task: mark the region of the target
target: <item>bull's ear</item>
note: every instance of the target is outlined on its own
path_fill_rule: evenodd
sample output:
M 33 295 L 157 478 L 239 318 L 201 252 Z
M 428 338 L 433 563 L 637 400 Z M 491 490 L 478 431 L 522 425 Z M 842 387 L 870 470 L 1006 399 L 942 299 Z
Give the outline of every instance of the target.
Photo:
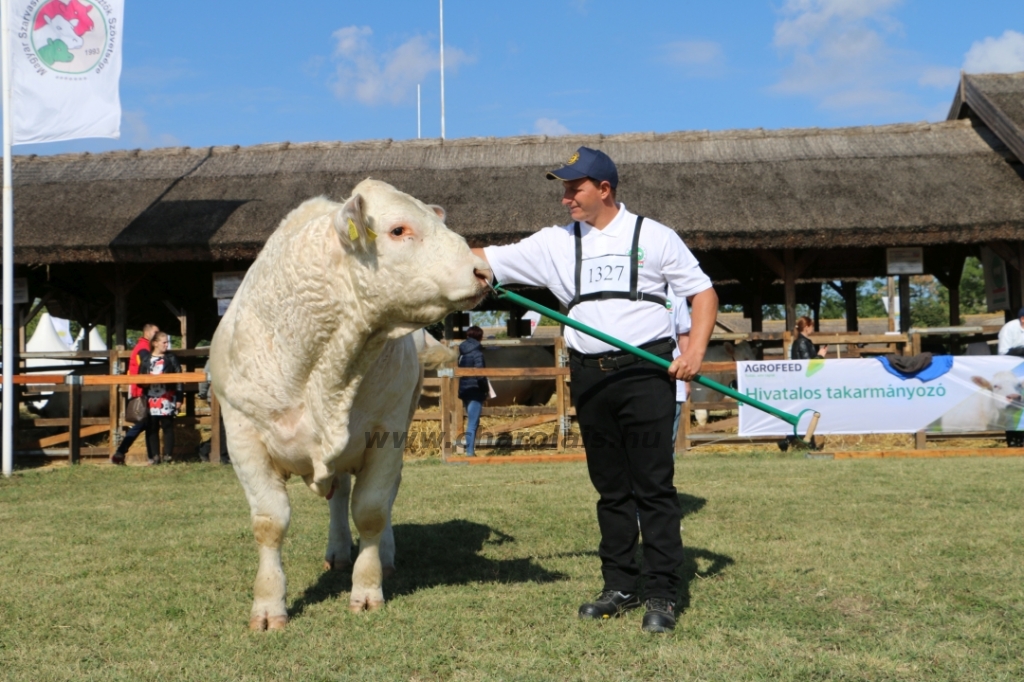
M 368 251 L 372 242 L 376 239 L 376 234 L 370 226 L 371 218 L 365 214 L 365 203 L 360 194 L 354 194 L 334 216 L 334 227 L 342 244 L 349 246 L 354 249 Z
M 989 381 L 982 377 L 978 376 L 973 376 L 971 381 L 983 389 L 991 391 L 992 389 L 992 385 Z
M 429 205 L 428 207 L 437 215 L 442 222 L 444 222 L 446 218 L 446 212 L 444 208 L 438 205 Z

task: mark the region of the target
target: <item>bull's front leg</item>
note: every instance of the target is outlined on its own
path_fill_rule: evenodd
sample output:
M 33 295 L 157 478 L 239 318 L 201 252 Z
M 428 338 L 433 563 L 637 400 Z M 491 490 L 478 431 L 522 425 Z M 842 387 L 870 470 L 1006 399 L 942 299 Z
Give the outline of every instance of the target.
M 268 464 L 270 460 L 266 448 L 252 427 L 240 415 L 229 408 L 224 412 L 232 463 L 249 502 L 253 532 L 258 546 L 259 562 L 254 588 L 254 598 L 250 619 L 250 630 L 279 630 L 286 626 L 288 619 L 285 601 L 286 593 L 286 581 L 281 560 L 281 548 L 290 522 L 290 507 L 283 476 Z
M 354 612 L 379 609 L 384 603 L 382 585 L 384 574 L 383 557 L 393 566 L 394 554 L 394 540 L 390 530 L 390 513 L 400 478 L 402 462 L 401 450 L 383 450 L 367 451 L 362 471 L 358 473 L 352 494 L 352 517 L 360 536 L 359 551 L 353 570 L 350 610 Z
M 343 570 L 351 568 L 352 564 L 351 554 L 352 540 L 349 522 L 349 507 L 351 487 L 351 477 L 347 472 L 336 476 L 334 494 L 328 502 L 330 517 L 328 540 L 325 555 L 324 570 Z

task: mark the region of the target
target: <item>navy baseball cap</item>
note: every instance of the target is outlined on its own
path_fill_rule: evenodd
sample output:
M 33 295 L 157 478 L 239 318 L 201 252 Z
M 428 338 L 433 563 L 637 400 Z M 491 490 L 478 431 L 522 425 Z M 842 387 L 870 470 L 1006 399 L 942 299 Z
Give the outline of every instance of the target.
M 618 180 L 617 168 L 611 158 L 604 152 L 586 147 L 581 147 L 572 154 L 563 167 L 547 173 L 547 178 L 565 181 L 577 180 L 583 178 L 590 178 L 599 182 L 608 181 L 613 189 L 617 188 Z
M 1023 307 L 1019 310 L 1018 314 L 1018 318 L 1024 318 L 1024 307 Z

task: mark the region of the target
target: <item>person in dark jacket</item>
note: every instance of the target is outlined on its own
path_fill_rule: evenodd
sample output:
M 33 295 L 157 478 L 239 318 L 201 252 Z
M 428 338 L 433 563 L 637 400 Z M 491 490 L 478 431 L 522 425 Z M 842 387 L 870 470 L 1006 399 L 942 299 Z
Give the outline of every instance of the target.
M 815 357 L 825 357 L 828 349 L 827 344 L 819 348 L 813 343 L 809 337 L 809 333 L 813 330 L 813 322 L 808 316 L 802 316 L 797 319 L 796 324 L 796 329 L 797 335 L 791 348 L 791 359 L 811 359 Z
M 489 389 L 487 377 L 461 377 L 459 381 L 458 396 L 463 402 L 468 419 L 467 428 L 465 434 L 465 448 L 466 456 L 474 456 L 475 448 L 475 439 L 483 403 L 489 397 Z M 469 368 L 481 368 L 485 367 L 482 345 L 483 332 L 481 328 L 475 325 L 468 328 L 466 332 L 467 339 L 460 344 L 458 366 Z
M 163 462 L 171 462 L 174 445 L 173 419 L 181 407 L 183 399 L 183 384 L 148 384 L 145 395 L 149 409 L 149 417 L 146 424 L 146 439 L 147 453 L 151 464 L 157 464 L 161 461 L 160 452 L 160 431 L 163 431 Z M 181 373 L 180 364 L 175 356 L 168 351 L 169 339 L 165 332 L 157 332 L 152 339 L 152 352 L 140 352 L 139 365 L 139 374 L 164 374 Z

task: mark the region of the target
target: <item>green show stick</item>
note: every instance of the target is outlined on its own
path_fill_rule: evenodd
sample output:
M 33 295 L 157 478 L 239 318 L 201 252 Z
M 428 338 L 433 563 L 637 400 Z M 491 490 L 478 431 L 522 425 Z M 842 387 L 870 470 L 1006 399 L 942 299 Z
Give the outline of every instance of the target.
M 665 369 L 670 367 L 670 362 L 639 348 L 592 328 L 522 296 L 503 288 L 500 284 L 493 284 L 493 290 L 498 296 L 541 314 L 632 354 Z M 795 415 L 783 411 L 744 395 L 728 387 L 698 374 L 691 379 L 700 384 L 765 412 L 792 425 L 795 437 L 799 438 L 797 431 L 799 421 L 807 412 L 811 412 L 812 416 L 804 439 L 809 440 L 813 435 L 820 417 L 820 413 L 807 409 Z

